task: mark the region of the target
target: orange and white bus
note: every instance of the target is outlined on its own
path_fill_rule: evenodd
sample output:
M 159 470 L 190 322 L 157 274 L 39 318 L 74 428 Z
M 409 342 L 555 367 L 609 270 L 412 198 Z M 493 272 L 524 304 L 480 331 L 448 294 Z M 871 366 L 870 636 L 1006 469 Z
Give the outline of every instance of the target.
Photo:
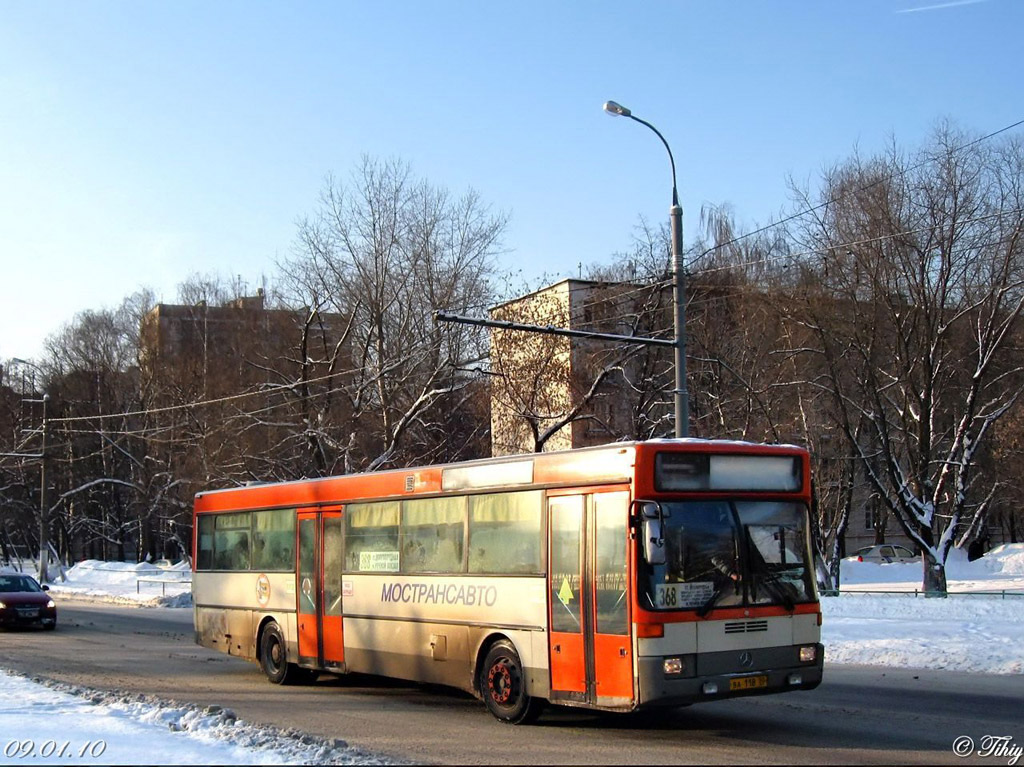
M 497 718 L 515 724 L 533 719 L 544 702 L 614 711 L 687 704 L 741 695 L 812 689 L 821 682 L 820 608 L 815 588 L 809 533 L 810 478 L 808 453 L 799 447 L 685 439 L 652 441 L 204 492 L 195 497 L 193 595 L 197 643 L 258 662 L 272 683 L 310 680 L 321 672 L 358 672 L 453 686 L 478 695 Z

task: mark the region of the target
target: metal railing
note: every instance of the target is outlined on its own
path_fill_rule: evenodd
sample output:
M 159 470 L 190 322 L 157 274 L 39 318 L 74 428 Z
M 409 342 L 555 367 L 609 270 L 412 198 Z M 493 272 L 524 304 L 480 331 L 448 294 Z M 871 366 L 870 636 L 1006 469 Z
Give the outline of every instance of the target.
M 137 594 L 141 594 L 141 583 L 145 582 L 150 583 L 161 583 L 162 596 L 166 596 L 166 586 L 169 584 L 173 586 L 180 586 L 191 583 L 191 578 L 183 579 L 185 578 L 174 579 L 141 577 L 137 579 Z
M 845 595 L 857 595 L 861 594 L 876 595 L 893 595 L 935 598 L 949 597 L 976 596 L 998 597 L 1002 599 L 1017 597 L 1024 597 L 1024 592 L 1008 590 L 966 591 L 927 591 L 923 589 L 903 590 L 849 590 L 845 591 L 840 590 L 819 590 L 819 594 L 823 597 L 833 597 Z

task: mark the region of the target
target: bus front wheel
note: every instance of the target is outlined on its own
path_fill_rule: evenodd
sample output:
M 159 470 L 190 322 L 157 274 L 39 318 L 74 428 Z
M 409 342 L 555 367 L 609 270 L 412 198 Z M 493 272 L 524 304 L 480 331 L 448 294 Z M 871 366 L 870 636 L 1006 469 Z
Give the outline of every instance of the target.
M 510 642 L 502 640 L 491 646 L 486 655 L 480 671 L 479 690 L 489 711 L 500 721 L 512 724 L 519 724 L 531 722 L 538 716 L 543 706 L 543 701 L 526 695 L 524 672 L 522 664 L 517 652 Z
M 275 622 L 271 622 L 265 627 L 260 640 L 260 665 L 269 681 L 276 684 L 290 684 L 299 680 L 301 668 L 287 662 L 286 648 L 279 625 Z

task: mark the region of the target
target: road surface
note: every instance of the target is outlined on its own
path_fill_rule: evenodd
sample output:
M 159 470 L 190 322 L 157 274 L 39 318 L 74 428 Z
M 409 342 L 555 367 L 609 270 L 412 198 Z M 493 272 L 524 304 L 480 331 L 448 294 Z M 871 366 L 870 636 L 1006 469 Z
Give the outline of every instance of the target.
M 956 736 L 1010 735 L 1016 744 L 1024 744 L 1024 681 L 1020 677 L 827 665 L 824 683 L 815 691 L 706 703 L 661 714 L 615 715 L 550 707 L 534 726 L 515 727 L 498 723 L 476 699 L 457 691 L 358 675 L 342 678 L 326 675 L 309 687 L 276 687 L 264 680 L 256 665 L 194 645 L 190 610 L 138 608 L 60 600 L 58 631 L 0 631 L 0 667 L 99 689 L 143 693 L 172 701 L 229 707 L 242 719 L 344 740 L 353 745 L 397 760 L 441 764 L 627 764 L 964 763 L 951 752 Z M 20 737 L 53 738 L 53 732 L 22 732 Z M 976 763 L 1007 764 L 1008 759 L 974 759 Z M 56 724 L 39 722 L 40 729 Z

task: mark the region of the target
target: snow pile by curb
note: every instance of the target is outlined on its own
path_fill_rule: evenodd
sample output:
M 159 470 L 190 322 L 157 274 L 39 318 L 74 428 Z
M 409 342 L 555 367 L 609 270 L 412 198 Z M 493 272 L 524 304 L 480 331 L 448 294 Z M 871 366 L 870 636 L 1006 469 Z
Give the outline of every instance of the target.
M 234 764 L 376 765 L 400 763 L 351 747 L 344 740 L 318 738 L 296 730 L 252 725 L 238 719 L 230 709 L 214 706 L 205 707 L 162 701 L 149 696 L 110 693 L 40 678 L 32 678 L 0 669 L 0 725 L 9 717 L 43 720 L 56 712 L 65 725 L 78 727 L 78 731 L 62 728 L 60 737 L 53 736 L 51 760 L 43 750 L 43 740 L 33 744 L 34 752 L 23 755 L 33 763 L 69 764 L 88 743 L 94 750 L 76 763 L 125 764 L 203 764 L 211 761 Z M 63 755 L 56 752 L 67 742 Z M 101 743 L 102 753 L 94 753 Z
M 956 548 L 950 552 L 946 565 L 947 586 L 952 591 L 999 591 L 1003 590 L 1024 591 L 1024 544 L 1005 544 L 994 548 L 983 557 L 969 562 L 965 551 Z M 911 591 L 922 588 L 923 572 L 921 562 L 883 564 L 867 562 L 858 562 L 853 558 L 846 558 L 841 563 L 840 587 L 842 591 L 853 591 L 870 589 Z

